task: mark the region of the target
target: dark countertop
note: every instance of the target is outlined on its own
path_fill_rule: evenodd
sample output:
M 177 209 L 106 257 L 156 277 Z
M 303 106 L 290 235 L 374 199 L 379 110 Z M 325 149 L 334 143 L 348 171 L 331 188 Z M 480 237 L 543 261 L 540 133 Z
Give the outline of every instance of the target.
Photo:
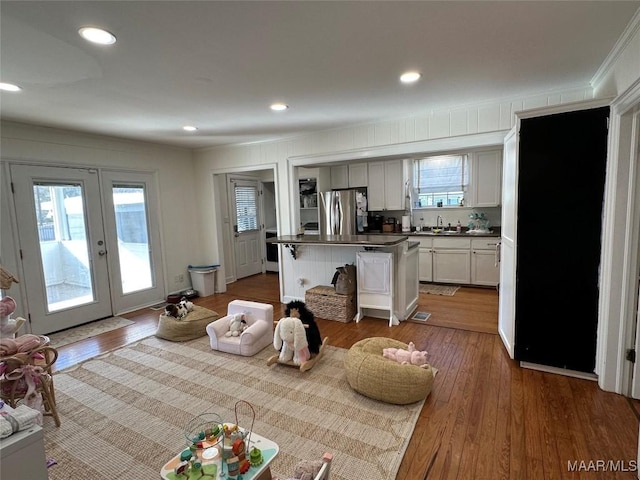
M 488 233 L 472 233 L 465 231 L 458 233 L 454 231 L 452 232 L 442 232 L 438 233 L 428 232 L 409 232 L 404 234 L 411 236 L 412 238 L 424 236 L 437 237 L 500 237 L 501 233 L 494 230 Z
M 400 244 L 408 239 L 407 234 L 375 234 L 353 235 L 310 235 L 306 234 L 300 236 L 296 235 L 280 236 L 266 239 L 266 243 L 289 244 L 326 245 L 352 245 L 375 246 L 385 247 Z

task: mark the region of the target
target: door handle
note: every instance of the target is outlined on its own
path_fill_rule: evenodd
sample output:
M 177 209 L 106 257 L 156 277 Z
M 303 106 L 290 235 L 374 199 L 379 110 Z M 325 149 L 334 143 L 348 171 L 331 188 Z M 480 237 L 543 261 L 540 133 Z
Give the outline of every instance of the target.
M 99 256 L 103 256 L 106 255 L 107 252 L 104 250 L 99 250 L 98 253 Z
M 234 237 L 239 237 L 239 233 L 235 232 L 237 233 L 234 233 Z

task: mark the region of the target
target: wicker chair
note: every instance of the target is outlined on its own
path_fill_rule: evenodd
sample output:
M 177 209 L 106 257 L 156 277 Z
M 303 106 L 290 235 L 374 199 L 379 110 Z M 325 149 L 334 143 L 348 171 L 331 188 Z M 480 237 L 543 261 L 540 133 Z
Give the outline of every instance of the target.
M 4 374 L 0 382 L 0 398 L 8 403 L 12 408 L 16 408 L 19 402 L 28 401 L 33 394 L 41 394 L 44 409 L 43 415 L 52 416 L 57 427 L 61 424 L 57 409 L 51 368 L 57 359 L 58 353 L 56 349 L 50 346 L 41 346 L 28 352 L 22 352 L 0 358 L 0 362 L 4 363 Z

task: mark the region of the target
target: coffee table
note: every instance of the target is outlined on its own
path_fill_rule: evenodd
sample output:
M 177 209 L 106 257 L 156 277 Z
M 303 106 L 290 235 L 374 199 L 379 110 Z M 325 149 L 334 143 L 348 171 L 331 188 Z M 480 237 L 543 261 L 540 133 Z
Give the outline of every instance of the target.
M 181 452 L 176 455 L 163 466 L 160 472 L 162 480 L 194 480 L 198 478 L 206 478 L 226 479 L 228 475 L 228 471 L 226 462 L 224 466 L 224 476 L 220 476 L 222 464 L 222 454 L 220 446 L 206 446 L 202 449 L 199 449 L 196 453 L 205 470 L 209 475 L 202 477 L 199 472 L 191 476 L 181 474 L 177 476 L 174 472 L 175 467 L 179 465 Z M 269 465 L 279 452 L 279 446 L 274 442 L 262 436 L 252 432 L 248 438 L 247 453 L 251 451 L 254 447 L 261 450 L 263 458 L 263 463 L 255 467 L 251 466 L 248 472 L 241 474 L 242 480 L 271 480 L 271 474 Z

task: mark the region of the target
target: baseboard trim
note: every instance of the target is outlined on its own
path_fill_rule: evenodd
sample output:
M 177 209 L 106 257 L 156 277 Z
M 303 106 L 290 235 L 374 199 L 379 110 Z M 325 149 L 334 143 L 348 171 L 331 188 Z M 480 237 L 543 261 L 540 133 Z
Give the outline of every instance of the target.
M 597 381 L 598 377 L 596 374 L 591 374 L 584 372 L 561 368 L 537 364 L 534 363 L 521 361 L 520 366 L 524 368 L 541 371 L 548 373 L 552 373 L 557 374 L 593 381 Z

